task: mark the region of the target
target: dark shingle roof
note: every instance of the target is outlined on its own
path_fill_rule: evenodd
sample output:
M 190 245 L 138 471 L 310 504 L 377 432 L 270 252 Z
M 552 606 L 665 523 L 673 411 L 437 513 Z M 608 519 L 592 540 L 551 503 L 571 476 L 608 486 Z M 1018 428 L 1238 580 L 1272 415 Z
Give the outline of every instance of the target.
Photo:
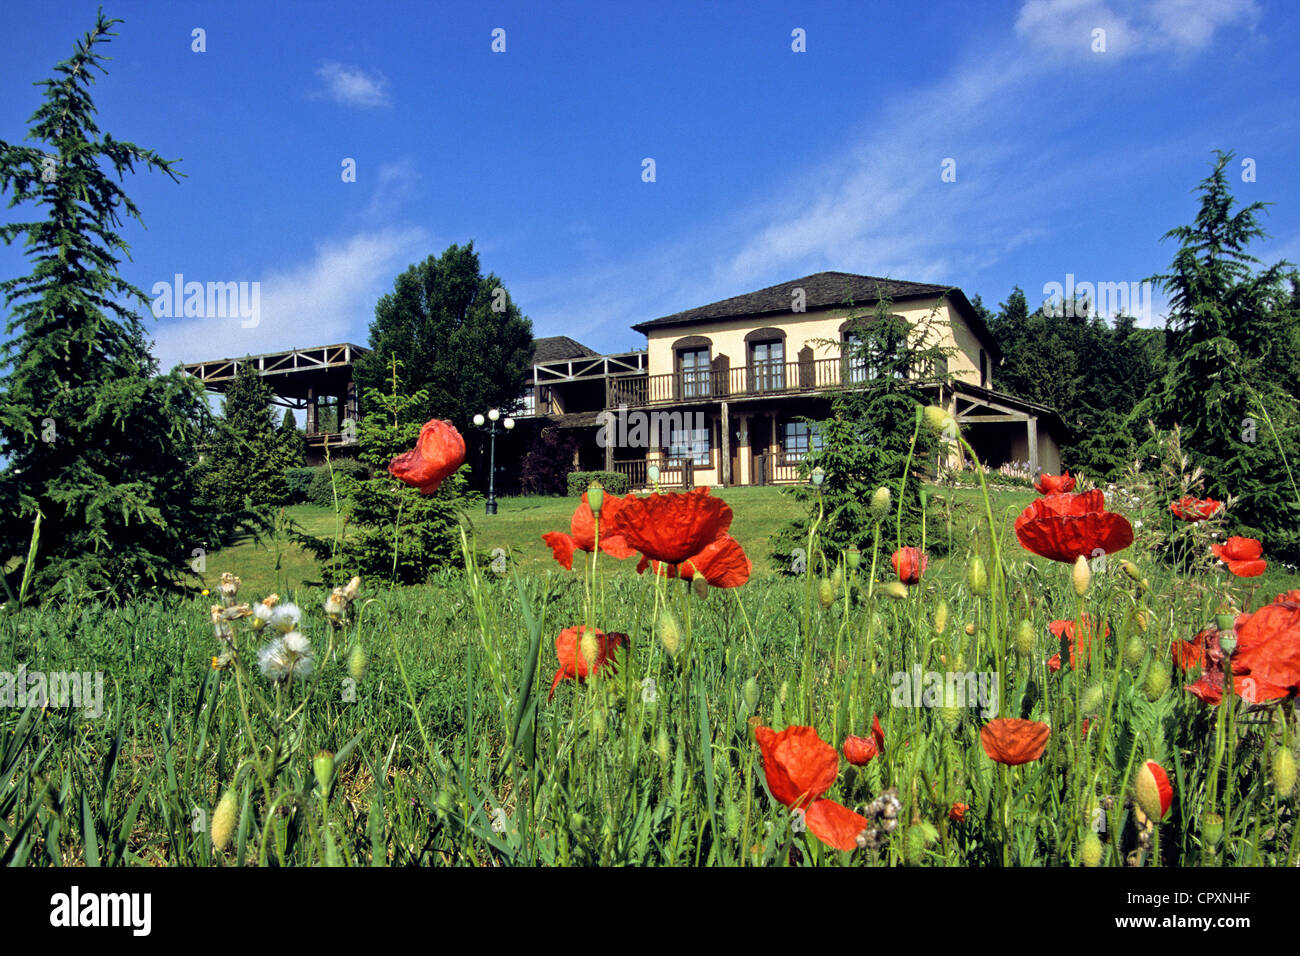
M 634 325 L 633 329 L 647 334 L 652 329 L 737 317 L 789 313 L 793 302 L 792 291 L 797 288 L 804 289 L 806 309 L 841 306 L 850 295 L 855 305 L 873 304 L 883 294 L 894 300 L 948 294 L 977 332 L 997 349 L 991 333 L 960 290 L 951 286 L 905 281 L 840 272 L 821 272 L 755 291 Z
M 566 336 L 534 338 L 533 364 L 598 355 L 599 353 Z

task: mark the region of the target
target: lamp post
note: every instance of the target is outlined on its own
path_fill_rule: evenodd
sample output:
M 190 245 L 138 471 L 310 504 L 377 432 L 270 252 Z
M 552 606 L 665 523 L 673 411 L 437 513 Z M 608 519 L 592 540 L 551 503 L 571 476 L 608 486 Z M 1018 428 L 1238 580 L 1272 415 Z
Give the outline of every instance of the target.
M 497 504 L 495 496 L 495 438 L 498 430 L 497 423 L 501 418 L 500 411 L 494 408 L 489 410 L 486 417 L 482 414 L 476 414 L 473 418 L 474 425 L 481 428 L 487 424 L 490 437 L 490 454 L 489 493 L 485 508 L 485 514 L 494 516 L 497 512 Z M 504 430 L 512 430 L 515 423 L 512 418 L 506 417 L 501 423 Z

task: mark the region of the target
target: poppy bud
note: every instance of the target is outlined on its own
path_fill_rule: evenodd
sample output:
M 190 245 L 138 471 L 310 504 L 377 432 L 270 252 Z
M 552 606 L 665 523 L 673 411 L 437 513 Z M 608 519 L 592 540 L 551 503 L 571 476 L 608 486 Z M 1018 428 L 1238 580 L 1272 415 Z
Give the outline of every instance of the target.
M 704 574 L 696 570 L 691 582 L 693 591 L 696 597 L 702 600 L 707 597 L 709 586 L 708 580 Z
M 831 582 L 834 589 L 837 594 L 843 589 L 844 577 L 843 568 L 838 565 L 833 570 L 831 576 Z
M 1091 571 L 1086 556 L 1079 555 L 1076 560 L 1072 574 L 1072 582 L 1077 595 L 1081 597 L 1086 596 L 1091 580 Z
M 949 609 L 945 600 L 940 599 L 935 612 L 934 629 L 936 634 L 942 634 L 946 628 L 949 616 Z
M 1028 657 L 1034 652 L 1037 642 L 1037 636 L 1031 622 L 1027 619 L 1021 619 L 1017 625 L 1015 636 L 1015 646 L 1017 651 L 1021 656 Z
M 1154 703 L 1163 695 L 1170 685 L 1170 676 L 1168 670 L 1162 666 L 1154 665 L 1149 669 L 1144 685 L 1144 692 L 1148 700 Z
M 1225 631 L 1220 631 L 1218 635 L 1219 644 L 1224 653 L 1231 655 L 1235 650 L 1237 646 L 1237 638 L 1234 630 L 1229 630 Z
M 786 702 L 789 689 L 788 681 L 783 681 L 778 692 L 778 699 L 783 704 Z
M 603 500 L 604 488 L 597 482 L 592 482 L 589 486 L 587 492 L 587 503 L 594 516 L 599 517 L 603 506 Z
M 1296 777 L 1296 763 L 1290 748 L 1282 747 L 1275 753 L 1271 770 L 1272 780 L 1279 796 L 1285 798 L 1289 796 L 1295 783 Z
M 820 606 L 825 609 L 832 607 L 835 602 L 835 591 L 832 583 L 828 578 L 823 578 L 819 580 L 817 596 Z
M 586 665 L 588 673 L 592 673 L 599 654 L 599 641 L 593 628 L 583 628 L 579 643 L 579 648 Z
M 598 707 L 591 710 L 591 731 L 592 735 L 595 739 L 600 740 L 604 738 L 607 729 L 606 720 L 603 711 Z
M 922 862 L 925 846 L 925 835 L 919 825 L 915 825 L 908 828 L 904 836 L 904 862 L 910 866 L 917 866 Z
M 660 469 L 655 465 L 650 465 L 647 469 L 647 476 L 649 483 L 657 485 L 660 478 Z
M 436 797 L 436 809 L 441 813 L 447 813 L 452 810 L 454 803 L 452 794 L 450 790 L 446 788 L 440 788 Z
M 1215 616 L 1215 625 L 1218 630 L 1222 632 L 1230 632 L 1234 630 L 1235 626 L 1235 616 L 1230 613 L 1222 613 Z
M 334 754 L 327 750 L 321 750 L 313 759 L 313 772 L 319 788 L 323 793 L 327 793 L 334 771 Z
M 1103 849 L 1099 836 L 1095 831 L 1089 830 L 1081 844 L 1080 853 L 1080 861 L 1083 866 L 1091 868 L 1100 865 Z
M 1211 848 L 1217 846 L 1223 836 L 1223 817 L 1216 813 L 1207 813 L 1203 819 L 1201 831 L 1204 843 Z
M 743 686 L 743 698 L 748 710 L 751 714 L 756 711 L 759 695 L 759 689 L 756 681 L 752 676 L 748 678 Z
M 1135 782 L 1136 799 L 1143 812 L 1154 822 L 1161 822 L 1168 812 L 1172 803 L 1172 787 L 1166 773 L 1162 767 L 1153 761 L 1148 760 L 1137 772 Z
M 1092 714 L 1098 711 L 1104 699 L 1104 687 L 1099 683 L 1093 683 L 1082 691 L 1080 702 L 1081 712 L 1085 714 Z
M 1136 667 L 1140 665 L 1146 654 L 1146 645 L 1139 636 L 1135 634 L 1130 639 L 1124 651 L 1124 660 L 1127 665 L 1131 667 Z
M 670 757 L 671 753 L 671 745 L 666 731 L 661 727 L 656 737 L 655 746 L 655 751 L 660 760 L 666 763 Z
M 1135 582 L 1140 582 L 1142 578 L 1140 570 L 1132 561 L 1124 560 L 1121 564 L 1122 571 Z
M 350 676 L 359 683 L 363 678 L 366 670 L 367 662 L 366 655 L 359 642 L 353 649 L 349 657 L 348 667 Z
M 967 623 L 964 629 L 965 633 L 969 636 L 974 636 L 976 633 L 976 627 L 974 623 Z
M 237 799 L 233 788 L 228 788 L 222 795 L 212 816 L 211 827 L 211 837 L 214 849 L 218 851 L 224 849 L 231 839 L 236 821 L 237 807 Z
M 846 550 L 846 564 L 850 570 L 857 570 L 861 562 L 861 552 L 855 545 Z
M 680 647 L 681 633 L 679 625 L 670 610 L 664 609 L 660 612 L 657 629 L 659 639 L 665 649 L 671 657 L 675 657 Z
M 949 412 L 939 406 L 931 405 L 924 408 L 924 418 L 926 426 L 937 436 L 948 438 L 956 438 L 956 424 Z
M 968 564 L 968 572 L 967 581 L 970 591 L 976 596 L 983 596 L 988 591 L 988 577 L 982 559 L 976 554 Z
M 729 837 L 735 838 L 738 834 L 741 822 L 741 815 L 738 803 L 732 802 L 727 804 L 724 815 L 724 819 L 725 831 Z
M 908 589 L 906 585 L 899 581 L 890 581 L 882 586 L 882 590 L 886 595 L 899 600 L 905 599 L 908 595 Z
M 1150 620 L 1150 614 L 1149 610 L 1143 607 L 1139 607 L 1135 613 L 1134 620 L 1141 632 L 1145 634 L 1147 632 Z
M 878 519 L 882 519 L 888 514 L 891 509 L 891 498 L 892 494 L 890 488 L 886 486 L 881 486 L 874 493 L 871 499 L 869 509 L 873 516 Z

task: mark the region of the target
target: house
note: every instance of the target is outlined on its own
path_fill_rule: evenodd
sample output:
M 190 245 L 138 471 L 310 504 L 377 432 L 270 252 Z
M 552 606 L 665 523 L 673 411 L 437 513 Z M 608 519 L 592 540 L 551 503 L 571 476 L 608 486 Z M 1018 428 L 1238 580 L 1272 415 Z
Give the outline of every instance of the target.
M 893 312 L 915 323 L 929 317 L 939 344 L 951 349 L 946 369 L 952 384 L 933 383 L 934 401 L 946 407 L 962 425 L 963 433 L 985 465 L 995 468 L 1009 462 L 1026 462 L 1030 471 L 1058 472 L 1066 427 L 1054 409 L 995 391 L 995 372 L 1002 355 L 985 323 L 959 288 L 836 272 L 823 272 L 633 325 L 646 336 L 646 350 L 603 356 L 569 338 L 539 339 L 530 387 L 532 411 L 581 436 L 574 467 L 628 473 L 634 488 L 646 488 L 648 465 L 659 466 L 662 484 L 749 485 L 797 482 L 799 461 L 821 441 L 806 419 L 826 417 L 833 390 L 869 381 L 872 370 L 850 360 L 844 346 L 851 338 L 855 317 L 870 317 L 883 294 Z M 949 464 L 961 463 L 960 450 L 954 450 Z

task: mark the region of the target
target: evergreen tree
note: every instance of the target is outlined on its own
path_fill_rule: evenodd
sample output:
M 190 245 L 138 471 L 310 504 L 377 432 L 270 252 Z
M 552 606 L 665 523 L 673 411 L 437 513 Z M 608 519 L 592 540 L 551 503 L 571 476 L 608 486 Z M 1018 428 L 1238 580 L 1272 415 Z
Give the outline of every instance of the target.
M 292 410 L 285 409 L 278 432 L 278 444 L 282 471 L 292 468 L 304 467 L 306 463 L 306 436 L 297 426 Z
M 926 428 L 918 428 L 918 410 L 934 401 L 933 391 L 922 386 L 948 381 L 946 362 L 955 349 L 939 345 L 934 315 L 915 323 L 891 312 L 892 302 L 882 296 L 872 314 L 856 312 L 850 300 L 850 340 L 843 347 L 844 385 L 832 394 L 830 416 L 812 423 L 822 443 L 801 460 L 799 475 L 807 479 L 817 467 L 825 473 L 820 490 L 803 483 L 792 492 L 809 506 L 808 516 L 794 521 L 777 538 L 776 558 L 784 568 L 794 567 L 788 556 L 805 543 L 809 527 L 824 506 L 825 518 L 818 531 L 823 550 L 831 561 L 852 545 L 866 551 L 871 545 L 875 520 L 868 509 L 872 496 L 881 485 L 890 487 L 894 509 L 882 526 L 881 544 L 890 553 L 898 544 L 921 546 L 921 482 L 937 455 L 937 441 Z
M 122 278 L 116 269 L 129 248 L 118 231 L 124 215 L 140 221 L 140 212 L 117 182 L 140 166 L 177 179 L 173 164 L 149 150 L 100 132 L 90 90 L 105 57 L 98 50 L 115 35 L 101 11 L 95 26 L 44 85 L 44 102 L 30 118 L 29 147 L 0 141 L 0 192 L 12 192 L 10 207 L 29 204 L 42 210 L 42 217 L 0 226 L 0 238 L 9 245 L 22 236 L 35 267 L 29 275 L 0 281 L 8 316 L 0 388 L 0 454 L 7 462 L 0 476 L 0 567 L 27 553 L 37 515 L 42 519 L 35 555 L 33 594 L 50 594 L 56 586 L 102 592 L 120 597 L 138 588 L 173 588 L 191 569 L 191 554 L 213 543 L 219 530 L 213 514 L 193 491 L 193 476 L 208 411 L 201 385 L 178 369 L 160 377 L 132 303 L 146 303 L 143 292 Z
M 1300 408 L 1294 395 L 1295 373 L 1300 354 L 1300 315 L 1295 306 L 1295 277 L 1284 261 L 1254 272 L 1258 259 L 1246 252 L 1251 241 L 1266 236 L 1257 219 L 1267 204 L 1259 201 L 1235 210 L 1225 171 L 1234 154 L 1217 151 L 1213 170 L 1199 186 L 1202 201 L 1194 223 L 1169 230 L 1165 237 L 1181 241 L 1168 273 L 1151 277 L 1171 296 L 1166 331 L 1167 371 L 1158 392 L 1146 408 L 1162 428 L 1181 425 L 1182 446 L 1207 473 L 1207 493 L 1221 498 L 1233 493 L 1241 498 L 1235 513 L 1241 531 L 1261 538 L 1275 556 L 1300 557 L 1300 502 L 1295 487 L 1294 468 L 1300 457 Z
M 357 573 L 367 580 L 403 584 L 422 584 L 434 570 L 459 566 L 462 560 L 459 530 L 467 484 L 464 468 L 447 478 L 433 495 L 425 495 L 393 478 L 386 469 L 393 458 L 414 447 L 425 419 L 421 410 L 429 399 L 421 390 L 408 395 L 401 391 L 402 362 L 389 355 L 389 387 L 384 391 L 371 390 L 366 396 L 368 410 L 358 429 L 361 461 L 371 466 L 374 474 L 361 480 L 336 473 L 335 482 L 339 500 L 348 502 L 347 536 L 334 540 L 299 534 L 297 539 L 319 558 L 325 583 L 336 587 Z
M 283 437 L 274 424 L 272 401 L 274 397 L 270 388 L 251 362 L 246 361 L 240 364 L 235 377 L 224 396 L 222 420 L 209 447 L 211 466 L 204 479 L 205 493 L 226 514 L 284 504 L 288 494 L 285 472 L 287 464 Z
M 464 247 L 452 245 L 439 257 L 432 255 L 398 275 L 393 291 L 379 299 L 369 335 L 370 353 L 359 357 L 354 374 L 364 407 L 368 394 L 384 393 L 390 389 L 388 359 L 393 353 L 404 357 L 399 371 L 398 391 L 404 395 L 425 394 L 411 413 L 411 420 L 447 419 L 465 433 L 474 414 L 496 407 L 509 414 L 521 397 L 532 356 L 532 327 L 494 274 L 483 275 L 472 241 Z

